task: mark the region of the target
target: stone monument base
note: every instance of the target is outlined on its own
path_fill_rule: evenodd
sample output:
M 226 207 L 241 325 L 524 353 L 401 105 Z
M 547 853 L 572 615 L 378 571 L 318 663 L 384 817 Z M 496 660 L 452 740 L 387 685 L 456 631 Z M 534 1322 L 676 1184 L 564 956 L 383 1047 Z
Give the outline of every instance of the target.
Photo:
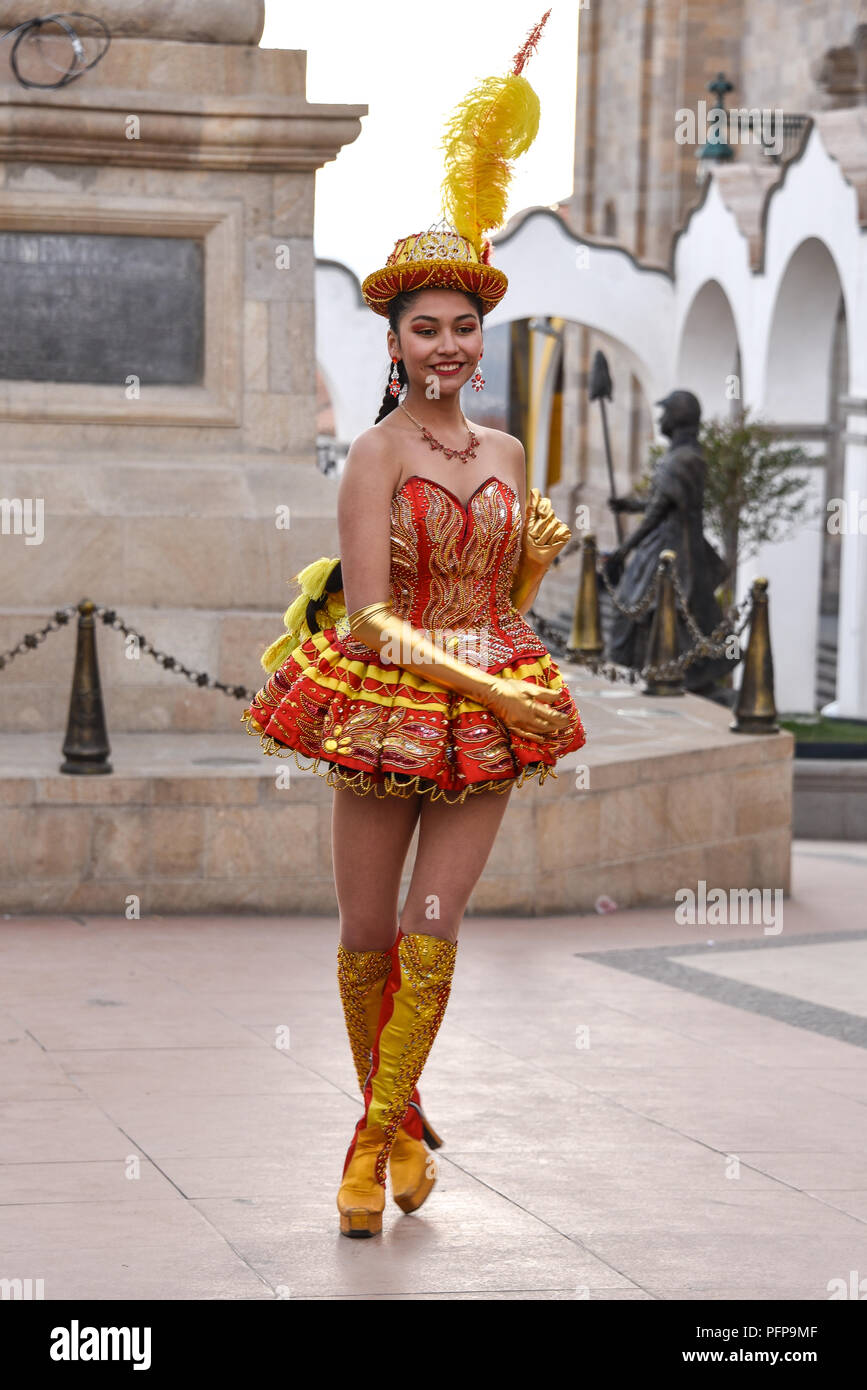
M 111 734 L 112 775 L 78 777 L 59 774 L 63 733 L 0 736 L 0 900 L 4 912 L 125 914 L 133 897 L 142 915 L 208 912 L 338 914 L 332 879 L 330 822 L 333 791 L 321 776 L 300 771 L 293 760 L 263 756 L 256 741 L 241 728 L 237 734 Z M 467 911 L 471 914 L 555 915 L 592 912 L 601 894 L 621 906 L 673 906 L 678 889 L 715 888 L 790 890 L 793 736 L 787 733 L 747 736 L 729 732 L 730 712 L 696 696 L 650 698 L 634 687 L 611 684 L 561 663 L 588 732 L 588 746 L 558 764 L 557 776 L 513 790 L 502 829 Z M 414 858 L 410 851 L 404 883 L 408 883 Z M 278 788 L 278 772 L 290 783 Z

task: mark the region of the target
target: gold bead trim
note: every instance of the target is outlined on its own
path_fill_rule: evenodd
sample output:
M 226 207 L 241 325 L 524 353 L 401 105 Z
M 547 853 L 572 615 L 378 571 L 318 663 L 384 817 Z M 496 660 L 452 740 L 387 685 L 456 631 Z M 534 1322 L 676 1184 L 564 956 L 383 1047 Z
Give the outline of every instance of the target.
M 371 1064 L 371 1048 L 364 1002 L 367 992 L 377 987 L 381 995 L 383 982 L 391 971 L 391 951 L 371 951 L 351 952 L 339 942 L 337 956 L 338 962 L 337 977 L 351 1049 L 360 1087 L 363 1092 Z
M 521 787 L 526 781 L 538 777 L 540 787 L 549 775 L 557 781 L 557 774 L 551 766 L 543 763 L 526 764 L 518 777 L 470 783 L 454 796 L 434 782 L 417 775 L 405 781 L 400 774 L 386 772 L 379 783 L 363 770 L 349 770 L 341 768 L 339 764 L 321 756 L 313 757 L 312 763 L 306 765 L 300 761 L 298 751 L 281 743 L 255 726 L 253 715 L 243 715 L 242 720 L 248 734 L 258 737 L 264 754 L 285 758 L 293 757 L 300 771 L 312 772 L 321 777 L 333 788 L 349 787 L 359 795 L 374 794 L 379 800 L 390 794 L 406 798 L 414 794 L 429 795 L 432 802 L 441 799 L 448 804 L 462 804 L 468 795 L 490 790 L 502 794 L 514 787 Z M 320 763 L 326 763 L 327 771 L 320 770 Z M 322 746 L 327 748 L 329 741 L 325 740 Z
M 390 1151 L 410 1098 L 417 1084 L 441 1023 L 449 997 L 458 943 L 423 934 L 409 933 L 401 937 L 398 949 L 401 982 L 395 997 L 395 1012 L 382 1031 L 397 1030 L 400 1053 L 389 1094 L 382 1105 L 376 1107 L 376 1122 L 382 1125 L 385 1141 L 377 1156 L 375 1170 L 376 1180 L 384 1185 Z M 377 1075 L 372 1080 L 374 1097 L 377 1091 Z

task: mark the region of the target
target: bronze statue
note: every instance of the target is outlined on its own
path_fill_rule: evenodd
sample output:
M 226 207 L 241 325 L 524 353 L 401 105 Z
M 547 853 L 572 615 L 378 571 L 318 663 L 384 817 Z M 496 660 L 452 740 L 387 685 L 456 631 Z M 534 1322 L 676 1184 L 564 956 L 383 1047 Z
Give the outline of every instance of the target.
M 688 390 L 676 390 L 655 404 L 664 408 L 659 428 L 671 445 L 655 466 L 648 499 L 608 497 L 608 506 L 615 512 L 645 512 L 644 519 L 635 531 L 605 559 L 605 572 L 611 584 L 617 584 L 617 601 L 626 606 L 635 606 L 653 583 L 661 552 L 668 547 L 677 553 L 677 574 L 690 611 L 702 633 L 709 634 L 722 620 L 722 611 L 713 593 L 728 575 L 728 567 L 703 535 L 703 505 L 706 465 L 698 439 L 701 411 L 699 400 Z M 605 656 L 614 662 L 639 669 L 645 665 L 653 604 L 637 619 L 628 617 L 616 610 Z M 735 663 L 725 656 L 696 659 L 685 670 L 685 687 L 693 692 L 709 692 L 720 677 L 733 669 Z M 695 646 L 695 641 L 678 610 L 678 649 L 681 654 Z M 624 573 L 625 559 L 633 551 L 633 558 Z

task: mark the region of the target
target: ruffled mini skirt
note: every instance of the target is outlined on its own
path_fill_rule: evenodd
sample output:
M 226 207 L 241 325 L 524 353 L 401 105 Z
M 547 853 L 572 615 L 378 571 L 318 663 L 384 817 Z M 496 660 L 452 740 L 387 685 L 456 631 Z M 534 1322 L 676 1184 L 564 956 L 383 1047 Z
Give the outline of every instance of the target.
M 360 794 L 408 796 L 419 792 L 449 802 L 463 802 L 469 794 L 489 790 L 504 792 L 534 776 L 543 782 L 559 758 L 582 747 L 586 739 L 579 712 L 555 662 L 546 654 L 497 668 L 497 672 L 558 691 L 560 696 L 552 706 L 570 715 L 569 725 L 540 742 L 524 738 L 480 704 L 451 692 L 399 666 L 350 659 L 340 648 L 334 626 L 312 634 L 276 669 L 240 717 L 250 734 L 259 737 L 264 753 L 294 759 L 299 768 L 319 774 L 333 787 L 349 787 Z

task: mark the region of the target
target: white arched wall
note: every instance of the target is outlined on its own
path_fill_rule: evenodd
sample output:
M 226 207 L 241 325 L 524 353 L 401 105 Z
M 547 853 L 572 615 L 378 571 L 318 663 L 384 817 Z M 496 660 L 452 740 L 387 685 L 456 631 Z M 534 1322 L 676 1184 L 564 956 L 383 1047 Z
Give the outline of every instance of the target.
M 780 279 L 768 332 L 764 369 L 764 413 L 776 422 L 824 423 L 827 416 L 828 369 L 839 302 L 842 291 L 841 278 L 831 252 L 825 243 L 812 236 L 805 239 L 793 250 Z
M 756 396 L 761 416 L 774 420 L 809 423 L 825 422 L 833 318 L 842 292 L 850 331 L 850 392 L 867 398 L 867 244 L 861 229 L 857 193 L 826 149 L 817 123 L 811 131 L 800 158 L 786 167 L 784 178 L 769 201 L 765 226 L 763 274 L 756 277 L 754 316 L 757 369 Z M 776 592 L 784 590 L 785 600 L 771 606 L 779 707 L 813 710 L 825 495 L 823 469 L 810 469 L 811 503 L 822 519 L 807 523 L 798 537 L 777 546 L 765 546 L 751 569 L 753 573 L 766 572 Z M 863 539 L 844 535 L 841 560 L 841 605 L 839 626 L 838 711 L 867 719 L 867 572 Z M 846 478 L 867 481 L 867 447 L 847 445 Z M 851 417 L 849 429 L 865 431 L 867 416 Z M 821 454 L 822 447 L 812 442 L 803 444 L 806 453 Z M 782 631 L 774 637 L 775 608 L 784 623 Z
M 316 358 L 330 391 L 338 442 L 348 443 L 374 423 L 388 378 L 389 360 L 386 344 L 388 320 L 370 310 L 362 298 L 358 279 L 348 268 L 334 261 L 317 261 L 315 266 Z
M 797 244 L 809 234 L 826 247 L 839 280 L 848 325 L 850 398 L 861 401 L 861 409 L 847 417 L 844 497 L 867 497 L 867 239 L 860 225 L 858 198 L 855 188 L 844 177 L 838 162 L 828 155 L 818 129 L 813 128 L 802 159 L 787 170 L 789 207 L 772 205 L 768 220 L 766 262 L 772 271 L 799 249 Z M 842 536 L 838 633 L 837 697 L 832 712 L 867 720 L 867 538 L 850 531 Z M 827 315 L 820 312 L 816 328 L 826 344 L 830 342 Z M 801 340 L 797 350 L 801 360 L 808 362 L 810 347 Z M 806 316 L 799 338 L 812 337 L 812 324 Z M 814 402 L 816 387 L 805 379 L 806 400 Z M 831 281 L 830 268 L 826 265 L 827 286 Z M 774 367 L 769 353 L 768 371 Z
M 713 312 L 719 312 L 723 319 L 724 346 L 731 342 L 741 348 L 742 399 L 750 388 L 755 391 L 758 375 L 752 362 L 755 277 L 750 266 L 748 242 L 729 207 L 724 202 L 716 180 L 711 174 L 702 203 L 694 211 L 674 245 L 674 321 L 675 361 L 679 371 L 703 373 L 706 369 L 691 359 L 706 352 L 715 364 L 713 371 L 722 375 L 723 359 L 714 340 Z M 705 414 L 716 414 L 709 401 L 720 398 L 719 388 L 707 373 L 703 385 L 708 398 Z
M 703 417 L 728 418 L 731 407 L 730 387 L 737 360 L 738 338 L 732 306 L 718 280 L 709 280 L 698 290 L 688 308 L 681 331 L 673 384 L 678 388 L 692 391 L 701 403 Z
M 794 249 L 780 281 L 768 332 L 764 373 L 764 417 L 778 424 L 825 424 L 828 412 L 828 388 L 833 332 L 841 292 L 840 277 L 827 246 L 812 236 Z M 809 712 L 814 709 L 824 526 L 825 469 L 819 464 L 794 471 L 808 483 L 808 515 L 787 540 L 764 545 L 744 567 L 743 592 L 756 576 L 765 575 L 769 581 L 771 642 L 774 656 L 777 702 L 782 710 Z M 806 454 L 822 458 L 822 442 L 792 439 L 785 443 L 800 444 Z
M 571 232 L 562 218 L 548 209 L 532 209 L 514 219 L 507 232 L 494 239 L 492 261 L 510 277 L 508 294 L 485 320 L 493 324 L 545 316 L 574 320 L 627 347 L 635 359 L 635 372 L 651 399 L 657 399 L 670 388 L 674 351 L 674 286 L 667 271 L 642 267 L 624 250 L 608 245 L 598 245 Z
M 780 423 L 814 423 L 826 421 L 830 344 L 838 294 L 843 293 L 850 332 L 850 396 L 867 399 L 867 241 L 860 227 L 857 193 L 827 150 L 815 123 L 798 159 L 787 164 L 765 207 L 761 268 L 752 270 L 749 244 L 713 175 L 706 195 L 675 242 L 674 258 L 677 352 L 681 362 L 683 329 L 692 301 L 706 282 L 716 280 L 730 305 L 741 349 L 742 399 L 754 417 Z M 783 710 L 813 710 L 820 582 L 821 521 L 814 521 L 789 541 L 767 546 L 741 569 L 738 597 L 742 598 L 753 578 L 765 573 L 770 581 L 770 607 L 777 704 Z M 864 539 L 848 535 L 843 540 L 837 705 L 839 712 L 867 719 L 867 557 Z M 846 458 L 847 488 L 867 496 L 867 410 L 848 416 L 849 440 Z M 811 506 L 816 513 L 825 505 L 821 469 L 810 468 Z M 803 445 L 806 453 L 822 452 L 812 441 Z

